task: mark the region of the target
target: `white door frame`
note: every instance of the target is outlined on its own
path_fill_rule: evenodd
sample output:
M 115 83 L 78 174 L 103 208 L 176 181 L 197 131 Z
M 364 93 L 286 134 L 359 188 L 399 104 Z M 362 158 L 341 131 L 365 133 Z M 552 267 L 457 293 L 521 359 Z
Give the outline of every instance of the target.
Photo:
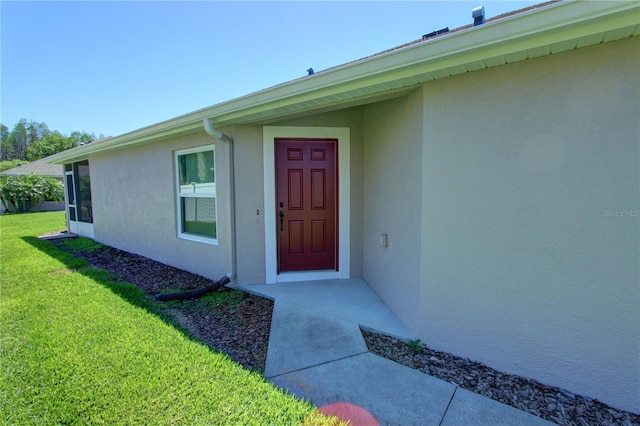
M 76 163 L 72 163 L 72 171 L 65 171 L 65 201 L 67 224 L 67 228 L 70 233 L 90 238 L 95 238 L 94 231 L 94 227 L 93 223 L 89 223 L 78 220 L 79 214 L 77 207 L 79 194 L 76 191 Z M 72 180 L 72 190 L 74 194 L 74 204 L 72 206 L 75 211 L 76 220 L 74 222 L 69 216 L 68 184 L 67 176 L 71 174 Z
M 350 277 L 350 129 L 342 127 L 303 127 L 281 126 L 264 126 L 263 131 L 264 206 L 266 283 L 270 283 L 332 279 L 346 279 Z M 338 238 L 339 261 L 338 271 L 309 271 L 277 273 L 277 242 L 275 205 L 276 201 L 275 182 L 275 138 L 303 138 L 316 139 L 329 138 L 338 140 L 338 203 L 339 208 L 338 223 L 339 233 Z
M 64 182 L 65 190 L 65 204 L 67 224 L 67 228 L 70 233 L 74 234 L 78 234 L 77 221 L 76 196 L 75 191 L 75 180 L 72 166 L 72 171 L 65 171 L 65 178 Z M 69 203 L 69 194 L 70 190 L 73 193 L 74 203 L 72 204 Z M 70 213 L 69 214 L 70 208 L 73 208 L 74 213 L 76 220 L 71 220 Z M 69 188 L 69 175 L 71 178 L 71 188 Z

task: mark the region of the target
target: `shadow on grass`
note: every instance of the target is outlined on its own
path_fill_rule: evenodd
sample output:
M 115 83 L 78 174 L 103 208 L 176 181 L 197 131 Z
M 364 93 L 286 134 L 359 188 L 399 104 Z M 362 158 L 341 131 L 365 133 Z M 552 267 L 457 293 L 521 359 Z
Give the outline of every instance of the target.
M 207 346 L 212 353 L 221 354 L 229 360 L 248 370 L 253 374 L 260 375 L 264 381 L 264 364 L 261 371 L 253 370 L 232 359 L 229 355 L 217 350 L 194 336 L 189 330 L 184 329 L 170 312 L 176 306 L 171 302 L 166 303 L 157 301 L 151 296 L 133 284 L 127 282 L 119 281 L 117 277 L 107 270 L 92 266 L 86 259 L 77 257 L 71 253 L 61 250 L 48 240 L 44 240 L 31 236 L 25 236 L 20 238 L 42 253 L 62 263 L 62 268 L 82 275 L 105 287 L 125 301 L 136 307 L 142 308 L 176 330 L 188 339 L 195 342 Z M 312 411 L 304 418 L 310 420 L 303 420 L 302 424 L 325 425 L 330 426 L 344 424 L 334 416 L 328 418 L 316 411 Z M 228 289 L 236 294 L 241 292 L 237 290 Z
M 81 274 L 89 278 L 108 289 L 121 298 L 132 305 L 146 310 L 180 332 L 191 340 L 203 344 L 205 344 L 187 330 L 181 327 L 171 314 L 167 312 L 172 306 L 157 301 L 150 295 L 148 295 L 142 290 L 133 284 L 119 280 L 110 272 L 106 270 L 92 266 L 86 259 L 79 258 L 70 253 L 60 250 L 49 241 L 30 236 L 20 237 L 30 245 L 47 255 L 61 262 L 68 269 Z
M 22 237 L 23 240 L 42 252 L 64 264 L 67 268 L 90 278 L 107 288 L 120 297 L 135 306 L 144 308 L 149 310 L 149 303 L 145 298 L 145 293 L 134 285 L 132 284 L 115 280 L 111 273 L 105 270 L 97 268 L 91 266 L 86 259 L 78 258 L 55 247 L 50 241 L 40 239 L 36 237 Z

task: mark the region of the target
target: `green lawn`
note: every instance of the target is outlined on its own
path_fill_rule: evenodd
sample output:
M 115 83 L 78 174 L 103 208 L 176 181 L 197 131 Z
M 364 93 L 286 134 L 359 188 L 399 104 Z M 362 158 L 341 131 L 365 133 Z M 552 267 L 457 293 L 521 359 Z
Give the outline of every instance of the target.
M 158 425 L 239 424 L 285 424 L 320 424 L 330 422 L 316 414 L 314 407 L 280 391 L 257 374 L 251 373 L 229 360 L 225 355 L 213 353 L 209 348 L 191 340 L 141 306 L 142 295 L 135 287 L 111 281 L 107 272 L 88 268 L 85 262 L 59 251 L 49 243 L 33 237 L 49 231 L 64 228 L 64 212 L 0 216 L 0 424 L 149 424 Z

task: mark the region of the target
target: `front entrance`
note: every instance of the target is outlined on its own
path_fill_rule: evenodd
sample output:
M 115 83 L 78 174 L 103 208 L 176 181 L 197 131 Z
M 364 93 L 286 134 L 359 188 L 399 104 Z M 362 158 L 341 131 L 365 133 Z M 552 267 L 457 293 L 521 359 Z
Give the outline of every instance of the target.
M 91 238 L 94 238 L 93 217 L 93 211 L 91 197 L 91 188 L 89 162 L 83 161 L 65 165 L 65 179 L 66 197 L 67 221 L 68 231 L 72 233 Z
M 293 271 L 338 270 L 338 216 L 337 139 L 276 138 L 275 143 L 276 187 L 276 208 L 277 262 L 277 273 Z

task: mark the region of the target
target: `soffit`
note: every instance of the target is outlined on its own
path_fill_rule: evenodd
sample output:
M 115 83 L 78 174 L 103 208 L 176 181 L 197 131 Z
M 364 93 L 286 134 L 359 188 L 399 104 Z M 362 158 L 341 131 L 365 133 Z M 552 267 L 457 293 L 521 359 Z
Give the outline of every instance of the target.
M 429 81 L 558 53 L 640 35 L 640 3 L 605 17 L 594 17 L 597 11 L 587 8 L 586 14 L 593 13 L 590 23 L 579 20 L 571 23 L 567 15 L 555 20 L 560 24 L 545 31 L 516 34 L 510 37 L 504 28 L 497 28 L 491 33 L 486 33 L 482 44 L 473 46 L 464 38 L 473 35 L 474 27 L 451 36 L 460 37 L 457 48 L 451 48 L 452 40 L 440 39 L 442 46 L 434 44 L 413 45 L 414 52 L 406 52 L 406 64 L 392 57 L 380 58 L 376 67 L 369 63 L 372 69 L 370 74 L 356 77 L 341 83 L 339 90 L 331 86 L 305 93 L 299 93 L 292 99 L 270 102 L 268 107 L 260 108 L 256 105 L 251 109 L 215 114 L 209 115 L 217 126 L 249 123 L 260 120 L 284 118 L 288 115 L 302 111 L 313 113 L 318 108 L 327 109 L 330 105 L 340 109 L 342 103 L 353 103 L 358 99 L 375 99 L 373 95 L 387 93 L 392 97 L 401 90 L 417 86 Z M 549 7 L 565 6 L 561 3 Z M 386 63 L 393 60 L 397 63 Z
M 96 144 L 90 144 L 57 154 L 50 161 L 59 163 L 113 149 L 148 143 L 201 131 L 203 119 L 211 119 L 216 127 L 263 123 L 394 98 L 409 92 L 415 87 L 429 81 L 598 44 L 640 35 L 640 2 L 567 2 L 557 3 L 475 27 L 461 30 L 434 39 L 414 43 L 279 85 L 157 124 Z

